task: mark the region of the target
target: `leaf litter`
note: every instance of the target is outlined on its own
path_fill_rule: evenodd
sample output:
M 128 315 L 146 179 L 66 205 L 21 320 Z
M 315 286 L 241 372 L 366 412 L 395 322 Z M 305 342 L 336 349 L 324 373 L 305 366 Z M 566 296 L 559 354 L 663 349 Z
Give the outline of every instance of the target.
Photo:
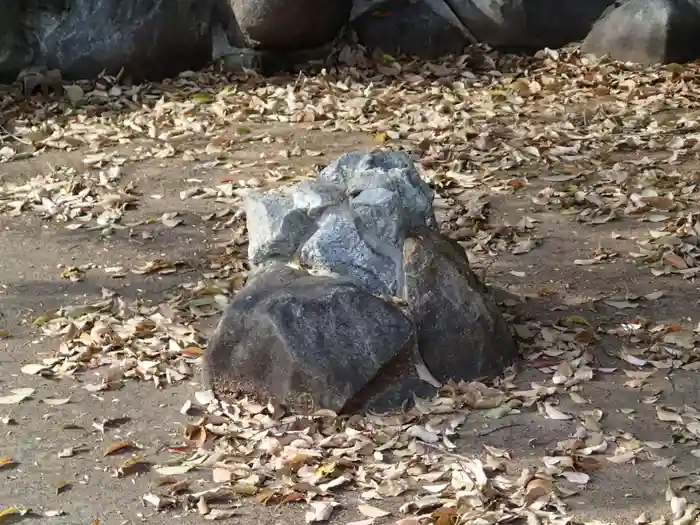
M 251 166 L 228 163 L 220 136 L 233 127 L 236 142 L 275 143 L 269 133 L 252 131 L 255 125 L 290 123 L 324 131 L 358 131 L 371 134 L 379 147 L 405 147 L 418 156 L 426 178 L 437 191 L 435 207 L 445 233 L 461 243 L 475 262 L 491 261 L 500 253 L 525 254 L 546 242 L 537 233 L 538 218 L 525 216 L 516 224 L 491 224 L 492 198 L 521 192 L 537 182 L 532 204 L 591 226 L 632 220 L 650 228 L 634 252 L 624 254 L 597 249 L 573 265 L 592 266 L 630 257 L 655 276 L 678 275 L 692 280 L 698 273 L 697 180 L 676 169 L 680 161 L 700 151 L 697 103 L 692 84 L 699 65 L 647 69 L 597 60 L 574 51 L 544 50 L 531 59 L 509 57 L 477 46 L 467 55 L 439 63 L 399 61 L 387 56 L 374 64 L 352 47 L 341 50 L 347 66 L 299 77 L 294 85 L 278 85 L 248 74 L 236 85 L 212 71 L 183 74 L 169 85 L 119 86 L 115 79 L 71 86 L 70 104 L 80 100 L 81 118 L 62 118 L 62 102 L 48 107 L 31 100 L 26 113 L 16 118 L 0 152 L 3 161 L 38 155 L 49 149 L 89 148 L 81 170 L 59 166 L 25 183 L 0 186 L 0 213 L 15 215 L 30 212 L 73 229 L 94 230 L 106 235 L 150 221 L 128 222 L 127 212 L 140 204 L 140 194 L 134 183 L 123 180 L 122 165 L 147 158 L 193 160 L 204 154 L 222 156 L 222 163 L 236 173 Z M 183 429 L 189 445 L 154 470 L 163 477 L 211 472 L 211 487 L 198 492 L 178 489 L 149 492 L 143 500 L 160 511 L 178 504 L 211 520 L 230 518 L 241 496 L 266 504 L 306 502 L 308 523 L 331 519 L 339 491 L 355 489 L 363 502 L 356 505 L 365 522 L 391 515 L 404 525 L 414 525 L 412 514 L 438 524 L 510 522 L 520 518 L 529 523 L 569 523 L 566 499 L 579 493 L 602 465 L 657 461 L 651 452 L 659 446 L 604 427 L 604 416 L 581 392 L 582 385 L 617 369 L 597 367 L 588 348 L 604 333 L 626 341 L 618 358 L 627 364 L 625 388 L 643 391 L 656 371 L 695 370 L 700 366 L 695 344 L 698 330 L 636 318 L 612 327 L 595 327 L 583 316 L 552 324 L 530 322 L 513 326 L 522 344 L 523 362 L 550 378 L 524 387 L 508 374 L 491 387 L 479 382 L 446 384 L 434 400 L 416 399 L 415 408 L 400 414 L 345 419 L 323 410 L 311 416 L 288 415 L 275 405 L 261 406 L 245 398 L 223 403 L 203 391 L 193 400 L 207 411 Z M 218 315 L 246 277 L 239 198 L 261 181 L 229 181 L 207 188 L 194 179 L 181 200 L 208 198 L 227 207 L 204 217 L 215 230 L 234 229 L 234 239 L 210 263 L 211 270 L 202 282 L 182 284 L 168 301 L 158 305 L 133 304 L 106 288 L 100 301 L 50 311 L 32 320 L 44 335 L 59 341 L 55 353 L 22 368 L 23 374 L 75 378 L 89 371 L 102 370 L 99 382 L 83 384 L 91 393 L 119 388 L 124 380 L 141 379 L 162 387 L 192 377 L 206 342 L 195 326 L 198 319 Z M 498 421 L 526 411 L 567 426 L 573 432 L 537 464 L 519 471 L 509 452 L 486 448 L 485 456 L 468 458 L 454 452 L 460 428 L 479 414 Z M 661 406 L 653 393 L 641 401 L 655 406 L 658 420 L 669 425 L 674 438 L 697 448 L 700 424 L 694 407 Z M 673 519 L 684 523 L 694 520 L 699 510 L 668 486 L 667 497 Z M 644 301 L 659 300 L 663 291 L 644 297 L 603 297 L 602 303 L 619 311 L 634 311 Z M 166 275 L 178 271 L 179 261 L 154 260 L 130 272 Z M 113 471 L 117 478 L 150 470 L 150 461 L 133 456 Z M 17 389 L 0 399 L 11 405 L 31 398 L 33 389 Z M 282 166 L 268 163 L 270 181 L 295 180 Z M 152 219 L 171 229 L 183 223 L 177 212 Z M 381 509 L 382 500 L 399 497 L 408 501 L 398 511 Z M 88 268 L 65 268 L 61 277 L 79 281 Z M 134 443 L 123 441 L 106 446 L 105 455 L 128 450 Z M 314 153 L 285 145 L 281 159 Z M 105 153 L 107 148 L 133 143 L 129 154 Z M 680 107 L 683 115 L 665 121 L 658 116 Z M 181 146 L 203 134 L 207 145 Z M 59 405 L 70 398 L 44 398 L 44 403 Z M 126 268 L 107 269 L 116 278 L 125 276 Z M 507 171 L 520 168 L 529 170 L 515 179 Z M 633 158 L 620 155 L 629 148 L 638 152 Z M 70 458 L 76 450 L 66 448 L 59 455 Z

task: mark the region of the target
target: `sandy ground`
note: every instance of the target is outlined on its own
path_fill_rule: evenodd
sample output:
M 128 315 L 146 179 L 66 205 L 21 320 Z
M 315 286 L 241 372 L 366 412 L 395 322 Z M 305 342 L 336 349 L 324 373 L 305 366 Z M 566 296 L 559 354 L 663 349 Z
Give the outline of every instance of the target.
M 117 391 L 89 393 L 78 382 L 49 380 L 20 373 L 20 367 L 55 349 L 52 342 L 38 339 L 37 329 L 27 322 L 48 310 L 99 298 L 103 286 L 131 298 L 159 301 L 180 282 L 201 278 L 204 256 L 230 237 L 229 230 L 214 231 L 197 215 L 225 207 L 210 201 L 181 201 L 178 194 L 189 187 L 193 177 L 211 184 L 231 176 L 228 170 L 207 164 L 206 159 L 188 161 L 176 158 L 145 160 L 124 165 L 125 181 L 132 181 L 143 194 L 139 207 L 126 215 L 131 219 L 154 217 L 177 211 L 184 215 L 185 224 L 171 229 L 159 223 L 101 238 L 94 232 L 71 231 L 29 213 L 16 217 L 0 216 L 0 327 L 11 331 L 13 336 L 0 342 L 0 394 L 19 387 L 36 387 L 34 398 L 20 404 L 0 407 L 0 416 L 13 418 L 17 424 L 0 426 L 0 457 L 11 456 L 17 463 L 0 470 L 0 504 L 29 506 L 38 511 L 63 510 L 64 516 L 35 518 L 37 523 L 122 525 L 140 523 L 171 524 L 174 513 L 156 513 L 140 499 L 155 480 L 151 474 L 116 479 L 111 472 L 124 458 L 102 456 L 104 444 L 121 439 L 132 440 L 144 448 L 139 453 L 155 462 L 167 458 L 167 448 L 182 442 L 180 406 L 199 388 L 195 380 L 162 389 L 132 381 Z M 526 216 L 538 219 L 537 231 L 543 245 L 523 255 L 502 254 L 488 270 L 487 281 L 501 293 L 526 299 L 510 311 L 545 323 L 573 315 L 583 315 L 593 326 L 614 326 L 635 316 L 695 325 L 700 319 L 697 306 L 700 294 L 695 283 L 678 277 L 654 277 L 626 256 L 646 226 L 632 220 L 589 226 L 532 203 L 531 197 L 541 188 L 536 181 L 521 192 L 493 198 L 491 221 L 516 223 Z M 567 501 L 576 520 L 629 524 L 643 512 L 654 518 L 670 514 L 664 495 L 669 476 L 687 474 L 693 481 L 700 464 L 685 445 L 674 444 L 670 426 L 655 419 L 654 406 L 639 402 L 646 393 L 623 386 L 624 377 L 616 374 L 600 374 L 584 385 L 582 394 L 604 413 L 603 426 L 632 434 L 638 439 L 667 443 L 658 456 L 676 457 L 676 464 L 658 466 L 652 461 L 602 467 L 580 493 Z M 573 422 L 548 420 L 528 410 L 505 421 L 490 421 L 477 414 L 464 425 L 457 441 L 459 455 L 481 454 L 483 444 L 507 448 L 519 463 L 534 462 L 575 430 Z M 359 133 L 333 134 L 282 126 L 278 131 L 288 145 L 299 144 L 324 155 L 279 158 L 277 145 L 258 145 L 228 151 L 229 159 L 275 159 L 279 164 L 301 173 L 351 148 L 372 148 L 373 137 Z M 0 167 L 0 183 L 24 180 L 58 166 L 80 165 L 84 150 L 69 153 L 49 151 L 30 159 L 11 162 Z M 660 394 L 660 404 L 697 406 L 700 402 L 695 373 L 680 371 L 668 376 L 660 373 L 647 389 Z M 304 523 L 304 510 L 296 506 L 267 507 L 246 503 L 232 522 L 244 524 Z M 189 270 L 168 276 L 129 275 L 115 281 L 99 268 L 122 265 L 132 268 L 158 257 L 186 261 Z M 662 289 L 666 295 L 631 312 L 590 302 L 616 293 L 641 295 Z M 603 366 L 621 366 L 612 356 L 622 344 L 616 338 L 604 335 L 592 351 Z M 601 248 L 621 255 L 605 264 L 586 266 L 572 264 L 575 259 L 586 259 Z M 95 263 L 81 283 L 61 279 L 61 266 L 76 266 Z M 333 515 L 333 523 L 345 523 L 361 518 L 351 506 Z M 525 367 L 518 381 L 545 381 L 544 373 Z M 72 397 L 67 405 L 49 407 L 38 400 L 46 396 Z M 102 432 L 93 423 L 121 417 L 126 419 Z M 58 452 L 70 446 L 82 447 L 74 457 L 58 458 Z M 201 516 L 179 516 L 178 523 L 201 523 Z M 694 170 L 698 167 L 690 161 L 680 169 Z M 140 234 L 146 228 L 153 236 L 145 240 Z M 397 520 L 398 514 L 377 523 Z M 246 176 L 256 176 L 256 166 Z

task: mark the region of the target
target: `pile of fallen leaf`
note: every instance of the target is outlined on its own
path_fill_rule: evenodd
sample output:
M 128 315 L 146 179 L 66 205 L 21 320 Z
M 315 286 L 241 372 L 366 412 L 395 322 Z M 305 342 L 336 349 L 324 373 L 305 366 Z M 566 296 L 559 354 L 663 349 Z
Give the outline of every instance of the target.
M 204 167 L 223 166 L 240 175 L 257 162 L 229 163 L 226 150 L 255 143 L 280 144 L 279 160 L 322 154 L 283 142 L 266 130 L 273 126 L 371 134 L 378 147 L 407 149 L 419 160 L 426 178 L 439 194 L 434 205 L 443 230 L 466 248 L 473 261 L 484 264 L 505 252 L 518 256 L 542 244 L 533 210 L 561 214 L 589 229 L 613 223 L 636 225 L 638 251 L 620 254 L 600 249 L 573 264 L 586 267 L 630 256 L 654 276 L 675 274 L 694 279 L 700 268 L 697 174 L 685 168 L 700 152 L 699 64 L 650 69 L 598 60 L 574 51 L 546 50 L 531 58 L 512 57 L 475 46 L 469 54 L 439 63 L 400 61 L 386 55 L 365 69 L 352 64 L 280 82 L 249 75 L 233 78 L 207 70 L 157 84 L 122 86 L 109 77 L 71 87 L 68 98 L 31 97 L 17 114 L 12 94 L 0 100 L 0 109 L 12 119 L 0 131 L 0 163 L 34 157 L 47 150 L 87 148 L 82 171 L 57 165 L 33 180 L 0 184 L 0 213 L 16 217 L 28 212 L 71 229 L 93 229 L 105 235 L 141 225 L 127 217 L 147 190 L 122 177 L 121 166 L 149 158 L 203 162 Z M 604 427 L 604 414 L 586 399 L 584 385 L 603 376 L 619 377 L 667 425 L 674 440 L 689 446 L 687 453 L 700 457 L 700 412 L 689 406 L 667 406 L 649 385 L 658 374 L 698 369 L 697 332 L 684 326 L 636 318 L 595 328 L 582 316 L 571 316 L 556 323 L 522 322 L 513 327 L 523 346 L 523 367 L 535 369 L 547 379 L 522 385 L 514 372 L 489 386 L 478 382 L 445 385 L 436 399 L 416 399 L 414 408 L 399 414 L 344 418 L 323 409 L 307 417 L 288 413 L 274 404 L 263 406 L 244 398 L 226 405 L 203 391 L 181 411 L 192 418 L 184 430 L 185 446 L 174 449 L 171 463 L 155 466 L 136 455 L 114 471 L 119 478 L 152 469 L 161 477 L 144 499 L 152 507 L 198 513 L 211 520 L 234 517 L 244 497 L 266 504 L 306 503 L 306 522 L 325 521 L 350 498 L 364 519 L 354 525 L 368 525 L 388 516 L 404 525 L 433 522 L 439 525 L 508 523 L 563 524 L 572 522 L 566 500 L 582 492 L 600 468 L 648 461 L 662 468 L 671 464 L 655 452 L 669 445 L 661 441 L 641 441 L 628 432 Z M 102 371 L 100 382 L 83 384 L 88 391 L 109 390 L 134 377 L 164 386 L 192 377 L 207 342 L 196 326 L 198 319 L 218 315 L 246 278 L 240 199 L 248 190 L 304 177 L 289 164 L 265 159 L 266 180 L 235 178 L 210 186 L 192 178 L 180 200 L 208 199 L 222 207 L 202 217 L 215 230 L 233 229 L 232 241 L 212 259 L 203 280 L 181 285 L 167 301 L 157 305 L 128 301 L 107 289 L 99 302 L 68 306 L 32 320 L 45 336 L 57 339 L 56 351 L 21 369 L 25 374 L 82 379 L 85 371 Z M 478 417 L 503 422 L 526 411 L 571 425 L 572 434 L 535 463 L 523 467 L 514 453 L 485 445 L 479 458 L 460 455 L 456 441 L 464 424 Z M 694 486 L 670 481 L 665 489 L 674 525 L 696 522 L 700 508 L 681 494 Z M 495 223 L 490 217 L 494 199 L 525 193 L 531 207 L 516 224 Z M 592 350 L 603 334 L 623 339 L 619 367 L 597 365 Z M 140 268 L 106 267 L 111 276 L 177 274 L 180 262 L 155 259 Z M 605 305 L 625 313 L 662 296 L 658 293 L 600 298 Z M 34 394 L 31 388 L 0 397 L 0 404 L 16 404 Z M 175 229 L 184 221 L 174 212 L 154 220 Z M 66 267 L 62 277 L 79 281 L 88 268 Z M 108 454 L 131 447 L 127 441 L 113 444 Z M 669 523 L 643 515 L 635 523 Z M 44 399 L 60 405 L 65 399 Z

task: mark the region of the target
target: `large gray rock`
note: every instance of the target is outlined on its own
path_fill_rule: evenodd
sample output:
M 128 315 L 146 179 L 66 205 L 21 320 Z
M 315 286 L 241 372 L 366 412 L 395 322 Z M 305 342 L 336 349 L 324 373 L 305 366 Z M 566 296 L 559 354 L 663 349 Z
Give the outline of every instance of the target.
M 439 382 L 444 383 L 451 379 L 472 379 L 482 376 L 492 376 L 499 373 L 514 360 L 517 354 L 517 349 L 509 330 L 493 299 L 479 280 L 472 272 L 464 250 L 458 243 L 448 240 L 432 230 L 427 229 L 406 240 L 404 247 L 404 268 L 406 297 L 410 314 L 416 325 L 419 351 L 428 369 Z
M 557 48 L 570 43 L 582 40 L 595 22 L 608 7 L 614 4 L 615 0 L 444 0 L 450 6 L 460 20 L 480 42 L 496 47 L 523 49 Z
M 0 4 L 0 83 L 9 83 L 14 82 L 20 71 L 30 64 L 34 54 L 24 30 L 24 22 L 25 0 L 3 0 Z
M 310 276 L 281 264 L 273 264 L 262 269 L 236 296 L 225 312 L 211 340 L 204 358 L 203 376 L 205 385 L 220 394 L 244 393 L 265 400 L 271 397 L 295 407 L 298 402 L 343 413 L 369 407 L 382 410 L 397 405 L 412 393 L 426 395 L 431 387 L 418 379 L 413 362 L 415 339 L 412 322 L 397 308 L 345 281 L 329 277 Z
M 356 0 L 353 8 L 352 25 L 358 36 L 360 42 L 367 47 L 393 54 L 403 54 L 431 59 L 450 54 L 462 54 L 464 48 L 473 42 L 467 30 L 443 0 L 420 0 L 416 1 L 396 0 Z
M 439 235 L 432 210 L 432 193 L 407 155 L 400 152 L 358 152 L 341 155 L 318 174 L 317 180 L 289 186 L 281 190 L 250 194 L 245 201 L 250 243 L 249 256 L 258 272 L 233 300 L 218 327 L 205 356 L 205 377 L 211 387 L 220 392 L 243 392 L 289 400 L 309 395 L 315 405 L 343 411 L 397 407 L 411 394 L 426 395 L 451 378 L 462 381 L 499 373 L 514 357 L 516 348 L 496 305 L 470 269 L 464 249 Z M 297 263 L 303 270 L 290 267 Z
M 700 3 L 696 0 L 627 0 L 598 21 L 588 35 L 582 46 L 583 51 L 601 56 L 607 55 L 616 60 L 642 63 L 646 65 L 675 62 L 688 62 L 700 58 Z
M 290 51 L 317 48 L 333 40 L 347 22 L 352 6 L 352 0 L 227 0 L 231 8 L 237 25 L 227 31 L 232 45 L 240 45 L 235 40 L 241 33 L 247 47 L 279 51 Z
M 35 60 L 52 69 L 60 69 L 65 78 L 89 78 L 98 75 L 103 69 L 115 75 L 123 66 L 127 75 L 136 79 L 172 76 L 187 69 L 199 69 L 212 59 L 211 24 L 215 0 L 51 0 L 37 3 L 26 10 L 25 21 L 28 32 L 32 34 L 39 52 Z
M 477 42 L 485 43 L 492 46 L 517 50 L 534 50 L 546 47 L 555 48 L 583 39 L 598 18 L 616 0 L 371 0 L 355 0 L 352 15 L 353 25 L 362 44 L 389 52 L 399 51 L 412 55 L 428 58 L 446 54 L 460 54 L 466 45 Z

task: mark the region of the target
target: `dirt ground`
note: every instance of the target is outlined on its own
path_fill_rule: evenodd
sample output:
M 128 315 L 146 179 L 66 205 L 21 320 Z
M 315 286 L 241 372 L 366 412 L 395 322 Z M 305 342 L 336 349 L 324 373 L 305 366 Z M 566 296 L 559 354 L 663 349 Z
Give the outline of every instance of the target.
M 29 507 L 38 512 L 63 511 L 65 515 L 33 518 L 39 523 L 123 525 L 141 523 L 163 524 L 173 521 L 173 511 L 157 512 L 141 499 L 154 485 L 152 474 L 118 478 L 112 472 L 125 459 L 102 454 L 106 443 L 129 439 L 142 447 L 138 454 L 156 463 L 168 459 L 168 448 L 182 443 L 182 426 L 188 420 L 179 409 L 199 388 L 197 377 L 159 389 L 148 383 L 128 380 L 119 390 L 89 392 L 80 381 L 29 376 L 19 370 L 56 350 L 56 341 L 42 337 L 30 320 L 63 306 L 99 300 L 104 286 L 131 300 L 160 303 L 182 283 L 199 281 L 209 271 L 204 261 L 232 238 L 230 228 L 215 230 L 200 215 L 227 209 L 226 201 L 181 199 L 180 193 L 197 184 L 211 187 L 225 180 L 268 176 L 270 167 L 292 174 L 304 174 L 349 149 L 368 149 L 378 145 L 372 133 L 312 130 L 302 124 L 252 125 L 253 131 L 280 138 L 276 141 L 229 145 L 223 155 L 227 162 L 216 164 L 221 152 L 189 159 L 179 153 L 171 158 L 151 158 L 123 163 L 121 186 L 131 183 L 141 193 L 137 207 L 126 212 L 122 222 L 138 222 L 175 212 L 185 221 L 173 229 L 158 221 L 116 231 L 104 238 L 96 231 L 70 230 L 33 212 L 0 215 L 0 327 L 7 336 L 0 340 L 0 396 L 25 387 L 37 389 L 30 399 L 15 405 L 0 406 L 4 424 L 0 425 L 0 457 L 12 457 L 13 463 L 0 469 L 0 505 Z M 592 474 L 590 482 L 566 501 L 575 520 L 588 523 L 632 523 L 644 512 L 650 520 L 672 515 L 664 494 L 671 478 L 688 480 L 684 496 L 692 503 L 700 470 L 700 458 L 692 454 L 692 442 L 680 443 L 668 422 L 658 421 L 655 406 L 700 406 L 696 371 L 659 369 L 641 388 L 630 388 L 622 369 L 635 369 L 616 357 L 628 340 L 605 333 L 641 317 L 653 323 L 678 323 L 693 330 L 700 321 L 698 288 L 694 280 L 675 275 L 654 276 L 631 256 L 651 226 L 631 216 L 599 224 L 586 224 L 534 201 L 552 183 L 532 176 L 524 187 L 490 195 L 489 224 L 517 224 L 525 218 L 536 221 L 534 231 L 541 244 L 525 253 L 502 252 L 484 259 L 487 282 L 496 289 L 512 321 L 526 319 L 546 326 L 581 316 L 597 330 L 598 339 L 589 348 L 597 367 L 613 369 L 581 384 L 580 394 L 604 414 L 600 424 L 614 434 L 660 444 L 649 457 L 621 464 L 606 463 Z M 494 422 L 476 411 L 460 429 L 456 452 L 463 456 L 482 455 L 484 444 L 508 450 L 518 465 L 534 463 L 575 432 L 575 421 L 549 419 L 532 409 Z M 0 165 L 0 186 L 22 182 L 69 165 L 83 171 L 86 146 L 69 152 L 53 150 Z M 302 506 L 264 506 L 245 502 L 232 522 L 247 524 L 305 523 Z M 134 268 L 156 259 L 180 261 L 185 269 L 169 275 L 128 273 L 115 280 L 105 269 L 117 266 Z M 344 494 L 347 505 L 333 515 L 331 523 L 347 523 L 364 518 L 355 511 L 356 493 Z M 517 378 L 518 385 L 546 381 L 551 376 L 525 361 Z M 650 295 L 659 290 L 664 294 L 626 309 L 608 305 L 600 299 Z M 675 171 L 692 175 L 698 171 L 697 153 L 691 153 L 672 166 Z M 505 183 L 539 168 L 526 165 L 494 175 Z M 77 282 L 61 277 L 64 268 L 91 266 Z M 617 161 L 638 160 L 640 153 L 633 148 L 615 153 Z M 135 144 L 106 146 L 102 152 L 116 151 L 128 156 Z M 49 406 L 39 400 L 47 397 L 72 398 L 65 405 Z M 280 157 L 280 144 L 289 149 L 300 146 L 300 156 Z M 201 516 L 175 514 L 179 523 L 200 523 Z M 602 254 L 609 255 L 598 264 L 576 264 Z M 103 431 L 93 423 L 123 418 Z M 564 399 L 559 407 L 562 412 L 580 410 Z M 202 321 L 203 333 L 212 329 L 216 316 Z M 73 457 L 58 457 L 68 446 L 79 449 Z M 396 512 L 376 523 L 392 523 L 402 517 Z M 657 396 L 656 404 L 643 402 L 644 396 Z M 249 167 L 232 172 L 230 164 Z M 590 157 L 609 155 L 603 148 Z M 97 371 L 84 374 L 87 382 Z

